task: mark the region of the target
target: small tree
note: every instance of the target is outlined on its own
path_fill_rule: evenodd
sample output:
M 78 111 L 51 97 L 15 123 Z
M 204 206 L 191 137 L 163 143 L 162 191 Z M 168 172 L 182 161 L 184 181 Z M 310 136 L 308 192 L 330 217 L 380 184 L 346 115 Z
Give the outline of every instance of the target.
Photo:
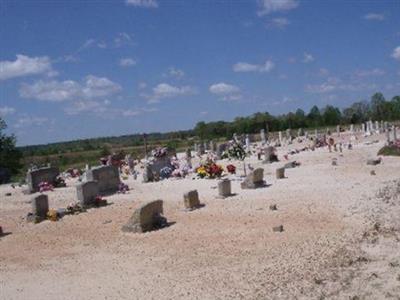
M 7 127 L 7 126 L 4 120 L 0 118 L 0 184 L 8 182 L 10 180 L 10 176 L 18 174 L 22 166 L 20 162 L 22 157 L 22 153 L 17 149 L 15 145 L 16 143 L 16 139 L 14 135 L 8 136 L 3 132 Z

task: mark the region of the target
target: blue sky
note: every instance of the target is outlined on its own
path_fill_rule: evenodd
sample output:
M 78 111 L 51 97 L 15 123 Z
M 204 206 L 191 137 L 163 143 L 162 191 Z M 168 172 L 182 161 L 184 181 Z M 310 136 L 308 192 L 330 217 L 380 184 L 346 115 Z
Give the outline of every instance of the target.
M 355 101 L 368 99 L 376 91 L 382 91 L 387 99 L 400 94 L 400 0 L 363 1 L 249 0 L 202 1 L 176 0 L 115 0 L 108 1 L 0 1 L 0 114 L 9 125 L 8 132 L 16 134 L 19 145 L 36 144 L 83 138 L 192 128 L 198 121 L 228 120 L 260 111 L 278 114 L 301 108 L 308 111 L 312 105 L 324 106 L 328 104 L 343 107 Z

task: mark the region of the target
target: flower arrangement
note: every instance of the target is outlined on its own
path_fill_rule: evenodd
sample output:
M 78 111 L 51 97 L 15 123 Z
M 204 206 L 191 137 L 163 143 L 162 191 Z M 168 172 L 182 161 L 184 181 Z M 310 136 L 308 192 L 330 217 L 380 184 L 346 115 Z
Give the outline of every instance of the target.
M 228 172 L 228 173 L 233 174 L 237 173 L 236 172 L 236 167 L 234 165 L 230 164 L 226 166 L 226 168 Z
M 171 167 L 167 166 L 163 168 L 160 171 L 160 179 L 166 179 L 170 177 L 173 172 L 173 169 Z
M 161 158 L 167 156 L 168 152 L 167 148 L 165 147 L 159 147 L 157 148 L 152 151 L 152 156 L 153 154 L 154 158 Z
M 58 210 L 50 209 L 47 213 L 47 219 L 51 220 L 52 221 L 57 221 L 59 217 L 57 211 Z
M 196 171 L 197 175 L 201 178 L 216 178 L 221 176 L 223 171 L 223 170 L 222 166 L 218 165 L 215 162 L 209 161 L 207 162 L 196 169 Z
M 99 194 L 98 196 L 96 196 L 95 200 L 95 204 L 94 204 L 96 207 L 105 206 L 107 205 L 107 200 L 102 198 Z
M 118 193 L 120 193 L 125 194 L 128 190 L 129 192 L 129 187 L 128 185 L 121 182 L 118 187 Z
M 42 182 L 40 182 L 38 186 L 39 187 L 39 191 L 42 193 L 43 192 L 49 191 L 53 191 L 54 189 L 53 185 L 48 182 L 44 181 Z
M 236 142 L 232 142 L 229 147 L 226 154 L 227 154 L 228 158 L 240 160 L 244 160 L 246 156 L 246 152 L 242 145 Z
M 64 179 L 60 176 L 59 176 L 55 179 L 54 183 L 54 186 L 57 187 L 66 187 L 66 184 Z

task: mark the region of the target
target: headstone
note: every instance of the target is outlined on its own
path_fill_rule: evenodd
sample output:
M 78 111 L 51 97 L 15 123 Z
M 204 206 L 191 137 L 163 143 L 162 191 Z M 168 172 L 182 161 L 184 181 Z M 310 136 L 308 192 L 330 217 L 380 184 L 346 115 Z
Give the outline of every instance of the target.
M 282 145 L 282 132 L 280 131 L 278 132 L 279 144 Z
M 144 167 L 143 178 L 143 182 L 145 183 L 154 181 L 154 175 L 152 169 L 149 164 L 146 164 Z
M 83 208 L 95 204 L 95 200 L 97 195 L 99 195 L 99 193 L 98 182 L 94 181 L 86 181 L 88 182 L 79 183 L 76 187 L 77 194 L 77 198 Z
M 277 179 L 281 179 L 285 178 L 285 168 L 283 167 L 281 168 L 276 169 L 276 177 Z
M 186 150 L 186 157 L 187 161 L 189 159 L 191 159 L 192 155 L 191 154 L 191 150 L 192 149 L 188 148 Z
M 265 169 L 259 168 L 256 169 L 250 172 L 251 173 L 247 175 L 245 179 L 241 184 L 241 188 L 244 189 L 253 189 L 266 186 L 265 185 L 265 181 L 263 180 L 264 170 Z
M 231 190 L 231 181 L 228 179 L 224 179 L 218 182 L 218 196 L 222 198 L 228 197 L 232 195 Z
M 205 151 L 204 143 L 200 143 L 198 149 L 198 155 L 202 155 L 206 152 Z
M 250 139 L 248 134 L 246 134 L 245 143 L 247 152 L 248 151 L 250 151 Z
M 215 152 L 213 153 L 217 152 L 217 146 L 215 141 L 213 140 L 212 141 L 211 139 L 210 144 L 211 151 Z
M 197 190 L 193 190 L 184 194 L 184 207 L 191 210 L 200 207 L 199 195 L 198 194 Z
M 260 133 L 261 141 L 262 143 L 266 143 L 266 139 L 265 130 L 263 129 L 261 129 Z
M 235 134 L 234 132 L 233 136 L 233 140 L 237 143 L 239 143 L 240 142 L 238 137 L 236 132 Z
M 166 219 L 162 216 L 163 212 L 163 200 L 157 200 L 142 205 L 142 206 L 135 210 L 133 214 L 129 220 L 128 220 L 127 224 L 122 227 L 122 231 L 127 232 L 134 232 L 141 233 L 146 232 L 164 227 L 166 224 Z
M 56 179 L 59 175 L 59 169 L 55 167 L 45 167 L 47 168 L 43 168 L 32 170 L 27 172 L 27 178 L 26 176 L 28 187 L 28 189 L 30 193 L 38 192 L 39 190 L 39 184 L 42 182 L 47 182 L 53 185 Z
M 286 138 L 288 141 L 291 140 L 291 130 L 290 129 L 286 129 Z
M 354 133 L 354 124 L 351 124 L 350 127 L 350 132 L 353 133 Z
M 32 198 L 32 213 L 33 215 L 41 220 L 46 219 L 49 209 L 48 196 L 44 194 L 42 194 Z
M 264 159 L 263 163 L 266 164 L 279 161 L 277 155 L 276 156 L 276 151 L 274 147 L 272 146 L 267 146 L 264 151 L 265 155 L 265 159 Z
M 375 130 L 377 133 L 381 133 L 380 132 L 379 122 L 377 121 L 375 121 Z
M 217 149 L 217 159 L 221 159 L 221 157 L 224 151 L 226 151 L 226 150 L 228 146 L 228 145 L 224 143 L 222 144 L 218 144 Z
M 103 193 L 114 192 L 118 190 L 120 182 L 119 171 L 117 166 L 100 166 L 89 169 L 86 175 L 87 181 L 97 181 L 98 185 L 99 193 Z
M 337 125 L 336 128 L 337 136 L 340 136 L 340 125 Z
M 396 126 L 393 125 L 392 127 L 393 133 L 393 141 L 396 142 L 397 141 L 397 137 Z

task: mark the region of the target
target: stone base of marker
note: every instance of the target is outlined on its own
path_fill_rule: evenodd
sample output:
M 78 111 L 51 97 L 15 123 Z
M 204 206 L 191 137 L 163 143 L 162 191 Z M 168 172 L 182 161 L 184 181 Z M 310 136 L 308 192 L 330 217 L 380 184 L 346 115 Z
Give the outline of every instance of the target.
M 367 165 L 377 165 L 381 163 L 381 158 L 377 158 L 379 159 L 368 159 L 367 161 Z
M 244 189 L 254 189 L 258 188 L 263 187 L 267 184 L 265 182 L 263 179 L 264 170 L 261 168 L 257 168 L 248 175 L 247 175 L 245 179 L 241 184 L 241 188 Z
M 283 232 L 284 230 L 284 229 L 283 225 L 281 225 L 273 227 L 273 232 Z
M 278 209 L 276 204 L 273 204 L 269 206 L 269 209 L 273 211 L 276 211 Z
M 224 198 L 229 197 L 234 195 L 231 192 L 231 181 L 228 179 L 223 179 L 218 182 L 218 198 Z
M 122 232 L 130 232 L 141 233 L 150 231 L 162 228 L 167 225 L 167 220 L 163 216 L 163 200 L 157 200 L 142 205 L 142 206 L 135 210 L 133 214 L 127 223 L 127 224 L 122 227 Z
M 193 210 L 198 208 L 201 207 L 201 206 L 198 193 L 197 190 L 193 190 L 184 194 L 184 205 L 185 209 L 189 210 Z
M 79 202 L 82 207 L 89 207 L 94 205 L 96 201 L 96 196 L 100 195 L 99 194 L 99 190 L 98 183 L 97 181 L 88 181 L 78 184 L 76 187 L 77 194 L 77 198 Z
M 285 177 L 285 168 L 283 167 L 281 168 L 276 169 L 276 178 L 279 179 L 284 179 Z
M 42 194 L 32 198 L 31 202 L 32 204 L 32 212 L 28 214 L 27 219 L 28 222 L 32 222 L 37 223 L 42 221 L 46 219 L 47 218 L 47 214 L 49 210 L 48 197 L 47 195 Z

